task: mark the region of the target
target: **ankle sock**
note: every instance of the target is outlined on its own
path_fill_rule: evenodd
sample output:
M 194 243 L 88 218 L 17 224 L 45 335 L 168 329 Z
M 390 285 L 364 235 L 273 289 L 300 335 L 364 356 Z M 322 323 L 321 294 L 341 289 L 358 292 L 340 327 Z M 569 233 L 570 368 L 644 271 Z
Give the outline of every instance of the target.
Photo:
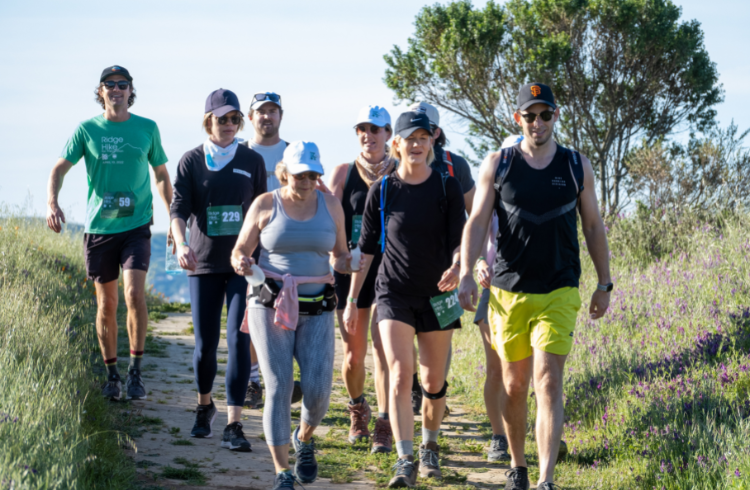
M 141 370 L 141 363 L 144 351 L 138 351 L 130 350 L 130 359 L 129 370 L 134 369 Z
M 401 441 L 396 441 L 396 445 L 397 451 L 399 458 L 406 456 L 413 456 L 414 453 L 413 448 L 413 441 L 409 440 L 403 440 Z
M 389 413 L 387 412 L 378 412 L 378 418 L 380 418 L 387 421 L 389 420 Z
M 258 362 L 251 364 L 250 379 L 250 381 L 254 382 L 260 385 L 259 364 Z
M 119 374 L 117 366 L 117 357 L 112 358 L 103 360 L 107 370 L 108 378 L 112 378 L 116 376 L 119 377 Z
M 421 391 L 421 386 L 420 388 L 418 374 L 416 373 L 414 373 L 413 378 L 412 391 Z
M 355 398 L 350 398 L 350 405 L 356 405 L 364 401 L 364 394 L 361 394 L 361 395 Z
M 428 442 L 437 442 L 440 430 L 430 430 L 422 426 L 422 443 L 425 444 Z

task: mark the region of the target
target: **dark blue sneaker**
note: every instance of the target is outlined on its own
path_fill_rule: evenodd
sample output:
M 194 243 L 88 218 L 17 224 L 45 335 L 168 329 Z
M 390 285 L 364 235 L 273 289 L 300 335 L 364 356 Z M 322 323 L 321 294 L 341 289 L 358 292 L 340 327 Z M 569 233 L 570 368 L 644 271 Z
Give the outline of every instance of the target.
M 246 440 L 242 429 L 243 427 L 240 422 L 235 422 L 228 425 L 224 429 L 221 447 L 240 452 L 250 452 L 252 451 L 250 442 Z
M 293 489 L 295 484 L 297 481 L 293 474 L 288 471 L 284 472 L 277 473 L 272 490 Z
M 131 368 L 128 372 L 126 383 L 127 400 L 145 400 L 147 396 L 144 383 L 139 369 Z
M 122 384 L 119 375 L 116 374 L 109 377 L 107 381 L 102 387 L 102 395 L 112 401 L 119 401 L 122 395 Z
M 191 432 L 191 437 L 202 438 L 208 438 L 212 437 L 212 425 L 217 415 L 217 410 L 212 400 L 210 405 L 198 405 L 196 412 L 196 417 L 194 426 Z
M 317 479 L 318 471 L 318 464 L 315 457 L 315 445 L 314 438 L 311 438 L 307 445 L 298 440 L 299 426 L 295 430 L 292 436 L 292 441 L 295 452 L 295 459 L 294 474 L 300 483 L 312 483 Z

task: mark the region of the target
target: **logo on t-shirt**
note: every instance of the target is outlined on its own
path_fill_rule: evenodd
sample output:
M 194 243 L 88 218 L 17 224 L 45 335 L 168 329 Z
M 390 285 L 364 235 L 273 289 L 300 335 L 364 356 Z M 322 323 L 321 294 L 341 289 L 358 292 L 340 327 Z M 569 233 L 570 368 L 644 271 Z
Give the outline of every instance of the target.
M 240 169 L 234 168 L 232 172 L 244 175 L 249 178 L 253 178 L 252 177 L 251 173 L 248 172 Z
M 564 187 L 566 186 L 566 182 L 563 177 L 554 177 L 551 182 L 553 186 L 557 186 Z
M 124 159 L 125 157 L 124 153 L 128 148 L 136 150 L 142 154 L 143 152 L 141 148 L 126 143 L 124 144 L 124 138 L 111 136 L 109 137 L 101 137 L 101 159 L 104 163 L 111 164 L 121 164 L 125 163 Z

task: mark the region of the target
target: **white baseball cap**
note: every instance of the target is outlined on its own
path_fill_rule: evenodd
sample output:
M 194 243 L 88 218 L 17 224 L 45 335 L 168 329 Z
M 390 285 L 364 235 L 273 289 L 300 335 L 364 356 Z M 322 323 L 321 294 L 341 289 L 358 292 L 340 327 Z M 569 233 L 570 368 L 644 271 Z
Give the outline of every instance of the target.
M 511 135 L 513 136 L 508 136 L 503 142 L 501 148 L 501 149 L 508 148 L 514 146 L 522 141 L 524 137 L 521 135 Z
M 420 103 L 415 103 L 409 106 L 409 111 L 421 113 L 425 113 L 430 121 L 430 124 L 434 126 L 439 126 L 439 113 L 437 109 L 433 106 L 425 102 L 418 102 Z
M 375 126 L 381 127 L 390 126 L 391 124 L 391 118 L 388 112 L 385 108 L 375 105 L 369 105 L 360 109 L 355 127 L 362 123 L 369 123 Z
M 287 172 L 294 175 L 306 172 L 315 172 L 324 175 L 324 169 L 320 161 L 320 153 L 316 144 L 312 142 L 296 141 L 289 144 L 286 148 L 283 154 L 283 161 L 286 167 Z
M 266 92 L 264 93 L 259 93 L 254 95 L 251 105 L 251 111 L 259 109 L 263 105 L 267 103 L 272 103 L 276 105 L 281 109 L 281 96 L 273 92 Z

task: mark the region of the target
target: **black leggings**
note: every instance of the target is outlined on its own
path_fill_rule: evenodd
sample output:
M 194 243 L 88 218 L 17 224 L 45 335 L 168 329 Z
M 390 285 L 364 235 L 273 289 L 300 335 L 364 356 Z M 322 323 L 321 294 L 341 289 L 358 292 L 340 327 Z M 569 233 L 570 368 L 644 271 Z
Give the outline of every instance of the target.
M 250 335 L 239 331 L 245 313 L 247 284 L 245 278 L 233 273 L 205 274 L 188 277 L 189 281 L 195 341 L 193 364 L 199 394 L 206 394 L 212 391 L 213 382 L 217 372 L 217 349 L 219 344 L 221 315 L 225 296 L 227 305 L 227 336 L 228 356 L 226 374 L 227 406 L 243 406 L 250 373 L 250 356 L 249 351 Z

